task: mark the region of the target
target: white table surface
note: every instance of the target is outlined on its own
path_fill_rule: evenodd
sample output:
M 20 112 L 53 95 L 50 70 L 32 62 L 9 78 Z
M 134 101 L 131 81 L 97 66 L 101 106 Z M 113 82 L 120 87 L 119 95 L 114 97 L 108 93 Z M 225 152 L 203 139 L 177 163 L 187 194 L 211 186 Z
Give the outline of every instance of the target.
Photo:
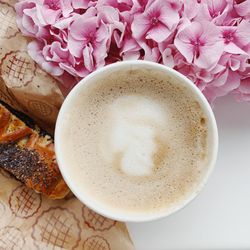
M 218 159 L 214 170 L 206 186 L 195 200 L 182 210 L 168 217 L 157 221 L 145 223 L 128 223 L 129 232 L 137 250 L 145 250 L 190 249 L 194 250 L 213 249 L 250 249 L 250 104 L 236 102 L 230 97 L 224 97 L 217 101 L 214 109 L 218 126 L 219 134 L 219 150 Z

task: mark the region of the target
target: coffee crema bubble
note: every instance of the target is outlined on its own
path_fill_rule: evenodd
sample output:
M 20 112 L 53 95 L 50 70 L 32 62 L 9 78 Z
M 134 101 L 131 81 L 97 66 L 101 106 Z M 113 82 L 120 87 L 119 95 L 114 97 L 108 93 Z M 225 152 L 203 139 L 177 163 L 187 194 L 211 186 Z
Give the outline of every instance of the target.
M 149 71 L 132 70 L 125 72 L 118 72 L 98 80 L 95 84 L 87 84 L 72 104 L 63 125 L 62 144 L 65 165 L 69 166 L 68 173 L 82 191 L 97 202 L 110 210 L 129 213 L 146 214 L 173 208 L 185 199 L 194 191 L 207 171 L 210 159 L 208 159 L 208 137 L 207 118 L 194 94 L 187 88 L 174 80 Z

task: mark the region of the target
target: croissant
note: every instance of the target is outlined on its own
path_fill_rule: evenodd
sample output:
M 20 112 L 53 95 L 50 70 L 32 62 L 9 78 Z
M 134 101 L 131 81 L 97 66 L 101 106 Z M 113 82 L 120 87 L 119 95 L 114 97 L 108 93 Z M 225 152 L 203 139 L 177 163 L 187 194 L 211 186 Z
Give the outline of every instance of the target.
M 34 123 L 32 119 L 20 112 L 13 109 L 4 102 L 0 101 L 0 167 L 13 175 L 17 179 L 24 183 L 28 187 L 53 199 L 57 199 L 64 198 L 69 193 L 69 189 L 63 179 L 56 162 L 53 139 L 48 133 L 41 129 Z

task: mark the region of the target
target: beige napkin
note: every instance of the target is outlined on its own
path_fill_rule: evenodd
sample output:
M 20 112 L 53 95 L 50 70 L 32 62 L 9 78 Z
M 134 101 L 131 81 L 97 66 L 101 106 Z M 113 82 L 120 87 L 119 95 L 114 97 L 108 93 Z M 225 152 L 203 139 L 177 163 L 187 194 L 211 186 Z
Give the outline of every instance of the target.
M 50 200 L 32 191 L 14 179 L 0 168 L 0 249 L 73 249 L 96 250 L 126 250 L 133 249 L 133 245 L 130 238 L 125 225 L 122 223 L 105 218 L 95 213 L 79 202 L 72 194 L 68 195 L 65 199 L 56 201 Z M 42 127 L 53 132 L 54 125 L 63 97 L 57 85 L 57 81 L 43 71 L 39 67 L 29 56 L 26 51 L 28 41 L 18 30 L 15 21 L 15 12 L 13 6 L 17 0 L 0 0 L 0 99 L 8 103 L 16 109 L 24 112 L 35 119 Z

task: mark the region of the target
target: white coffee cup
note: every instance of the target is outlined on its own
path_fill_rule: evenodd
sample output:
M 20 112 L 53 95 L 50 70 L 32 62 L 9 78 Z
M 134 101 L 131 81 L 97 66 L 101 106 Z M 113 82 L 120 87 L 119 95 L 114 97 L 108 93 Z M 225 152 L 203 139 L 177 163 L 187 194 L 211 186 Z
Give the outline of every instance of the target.
M 120 221 L 143 222 L 158 219 L 167 216 L 181 209 L 182 208 L 194 199 L 204 186 L 208 179 L 212 171 L 216 161 L 218 148 L 218 134 L 216 122 L 212 109 L 204 96 L 198 88 L 186 77 L 174 70 L 160 64 L 146 61 L 127 61 L 125 62 L 118 62 L 102 68 L 92 73 L 79 82 L 77 86 L 74 87 L 65 100 L 60 110 L 56 124 L 55 135 L 55 148 L 57 161 L 63 177 L 71 190 L 79 200 L 93 210 L 102 215 Z M 118 70 L 123 70 L 126 69 L 132 70 L 149 69 L 152 71 L 157 70 L 168 77 L 170 76 L 177 82 L 183 84 L 194 94 L 207 118 L 207 127 L 210 135 L 208 139 L 210 149 L 210 162 L 206 173 L 197 186 L 194 192 L 190 193 L 189 196 L 176 206 L 169 210 L 158 213 L 147 215 L 129 214 L 111 211 L 97 203 L 78 188 L 78 183 L 68 175 L 69 168 L 65 165 L 62 153 L 60 149 L 61 143 L 61 133 L 63 129 L 63 123 L 66 114 L 70 112 L 70 104 L 77 98 L 78 94 L 86 84 L 95 84 L 95 80 L 101 77 L 106 77 Z M 73 122 L 71 126 L 74 126 Z

